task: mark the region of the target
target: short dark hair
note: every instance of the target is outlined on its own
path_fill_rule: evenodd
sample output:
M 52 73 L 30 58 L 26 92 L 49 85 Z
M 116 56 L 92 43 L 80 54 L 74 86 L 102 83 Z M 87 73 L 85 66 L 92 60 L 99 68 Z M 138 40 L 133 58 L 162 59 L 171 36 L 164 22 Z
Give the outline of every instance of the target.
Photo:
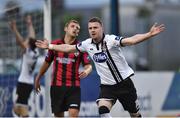
M 102 22 L 100 18 L 96 17 L 92 17 L 89 21 L 90 22 L 97 22 L 102 25 Z
M 66 28 L 70 23 L 74 22 L 73 23 L 79 24 L 80 23 L 76 20 L 72 19 L 73 20 L 69 20 L 65 25 Z
M 35 43 L 37 39 L 32 37 L 29 37 L 29 44 L 32 49 L 36 48 L 36 47 Z

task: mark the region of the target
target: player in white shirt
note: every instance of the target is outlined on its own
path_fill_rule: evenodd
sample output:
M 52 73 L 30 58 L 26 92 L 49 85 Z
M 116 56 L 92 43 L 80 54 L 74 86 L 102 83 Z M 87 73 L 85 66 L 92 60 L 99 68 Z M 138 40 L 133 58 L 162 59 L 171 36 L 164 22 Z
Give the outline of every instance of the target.
M 134 72 L 128 65 L 123 54 L 121 49 L 123 46 L 134 45 L 141 42 L 146 40 L 158 34 L 164 30 L 165 28 L 163 24 L 157 26 L 157 24 L 154 24 L 151 28 L 149 32 L 142 34 L 137 34 L 131 37 L 125 38 L 119 36 L 104 34 L 103 27 L 102 23 L 100 19 L 96 17 L 93 18 L 88 21 L 88 28 L 90 36 L 90 38 L 89 38 L 84 41 L 83 41 L 77 45 L 66 45 L 68 44 L 61 45 L 57 45 L 49 44 L 47 40 L 40 40 L 36 43 L 37 47 L 59 51 L 64 52 L 72 52 L 77 51 L 88 52 L 94 63 L 98 74 L 99 74 L 101 81 L 101 90 L 98 101 L 97 102 L 99 109 L 99 113 L 101 117 L 111 117 L 110 115 L 110 111 L 116 100 L 119 100 L 125 110 L 128 111 L 131 117 L 141 117 L 141 115 L 139 111 L 139 107 L 137 103 L 137 95 L 136 90 L 132 81 L 130 77 L 134 74 Z
M 35 67 L 36 62 L 39 55 L 38 49 L 36 48 L 35 41 L 36 43 L 35 37 L 35 33 L 32 22 L 31 17 L 32 16 L 27 16 L 26 20 L 28 31 L 28 35 L 27 39 L 24 39 L 19 32 L 16 25 L 16 21 L 14 20 L 10 21 L 9 25 L 14 34 L 15 34 L 17 43 L 18 43 L 23 50 L 23 55 L 21 71 L 20 75 L 18 79 L 17 88 L 16 92 L 17 96 L 16 103 L 14 104 L 13 111 L 15 114 L 21 117 L 27 117 L 28 115 L 28 101 L 30 94 L 33 89 L 34 77 L 33 71 Z

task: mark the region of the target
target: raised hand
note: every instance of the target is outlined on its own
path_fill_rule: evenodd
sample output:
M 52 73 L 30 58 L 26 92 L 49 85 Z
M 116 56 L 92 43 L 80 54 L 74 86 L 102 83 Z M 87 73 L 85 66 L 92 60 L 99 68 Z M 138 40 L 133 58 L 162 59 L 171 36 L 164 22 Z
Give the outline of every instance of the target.
M 36 43 L 35 43 L 38 48 L 47 49 L 48 49 L 49 44 L 48 40 L 44 39 L 46 40 L 37 40 Z
M 156 22 L 151 28 L 150 30 L 150 34 L 153 36 L 157 35 L 158 34 L 163 31 L 164 31 L 165 27 L 165 25 L 163 24 L 159 25 L 158 26 Z

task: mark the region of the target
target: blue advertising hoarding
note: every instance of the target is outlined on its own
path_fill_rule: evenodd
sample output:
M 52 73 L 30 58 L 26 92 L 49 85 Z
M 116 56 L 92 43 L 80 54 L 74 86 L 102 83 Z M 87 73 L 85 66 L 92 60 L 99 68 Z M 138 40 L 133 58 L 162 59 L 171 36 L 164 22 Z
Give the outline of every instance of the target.
M 96 72 L 97 71 L 93 71 L 89 76 L 83 79 L 81 79 L 81 101 L 82 99 L 80 111 L 80 116 L 98 116 L 98 112 L 97 107 L 95 100 L 97 99 L 99 92 L 99 88 L 100 82 L 99 77 Z M 0 75 L 0 117 L 12 117 L 13 115 L 12 113 L 13 103 L 15 100 L 16 96 L 15 91 L 16 93 L 16 87 L 18 76 L 18 74 L 12 74 L 8 75 Z M 46 113 L 45 102 L 46 104 L 45 97 L 44 78 L 42 78 L 41 85 L 41 90 L 40 94 L 36 95 L 35 95 L 34 91 L 31 93 L 29 101 L 29 112 L 30 116 L 44 116 Z

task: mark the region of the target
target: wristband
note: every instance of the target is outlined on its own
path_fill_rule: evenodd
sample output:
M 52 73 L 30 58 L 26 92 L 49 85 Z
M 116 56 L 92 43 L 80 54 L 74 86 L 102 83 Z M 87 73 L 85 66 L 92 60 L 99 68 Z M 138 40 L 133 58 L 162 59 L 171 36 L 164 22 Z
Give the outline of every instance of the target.
M 53 44 L 49 44 L 48 47 L 50 50 L 53 50 Z

